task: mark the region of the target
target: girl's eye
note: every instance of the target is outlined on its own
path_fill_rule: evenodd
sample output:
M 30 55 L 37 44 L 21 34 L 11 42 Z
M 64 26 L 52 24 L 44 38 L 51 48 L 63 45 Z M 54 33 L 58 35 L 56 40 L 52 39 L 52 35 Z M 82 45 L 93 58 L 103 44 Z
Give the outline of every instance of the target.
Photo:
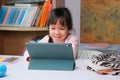
M 64 30 L 66 28 L 60 28 L 60 30 Z
M 51 28 L 49 29 L 55 30 L 55 28 Z
M 65 27 L 61 27 L 60 30 L 65 30 Z

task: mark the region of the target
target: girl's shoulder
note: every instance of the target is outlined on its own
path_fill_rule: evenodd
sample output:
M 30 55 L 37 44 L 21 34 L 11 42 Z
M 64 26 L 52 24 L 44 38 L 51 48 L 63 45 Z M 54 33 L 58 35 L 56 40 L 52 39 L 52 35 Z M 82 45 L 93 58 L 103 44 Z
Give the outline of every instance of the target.
M 67 38 L 72 39 L 77 39 L 77 36 L 72 34 L 71 34 L 67 36 L 69 37 Z
M 44 42 L 48 42 L 49 40 L 49 35 L 47 35 L 43 37 L 38 43 Z
M 78 41 L 78 39 L 76 35 L 69 34 L 71 35 L 67 35 L 69 36 L 67 37 L 65 42 Z
M 49 39 L 49 35 L 45 35 L 42 39 Z

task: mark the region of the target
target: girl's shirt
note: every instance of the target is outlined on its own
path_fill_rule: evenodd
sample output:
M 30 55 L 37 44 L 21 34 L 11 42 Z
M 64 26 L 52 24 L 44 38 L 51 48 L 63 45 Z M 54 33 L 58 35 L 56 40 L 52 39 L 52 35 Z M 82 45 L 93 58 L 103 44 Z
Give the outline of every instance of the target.
M 68 36 L 65 41 L 64 43 L 71 43 L 72 45 L 73 51 L 74 59 L 77 59 L 78 53 L 78 49 L 79 41 L 75 35 L 68 35 Z M 49 38 L 50 38 L 47 34 L 46 36 L 41 39 L 42 40 L 37 41 L 37 43 L 49 43 Z M 25 50 L 24 55 L 25 59 L 29 58 L 29 55 L 27 50 Z

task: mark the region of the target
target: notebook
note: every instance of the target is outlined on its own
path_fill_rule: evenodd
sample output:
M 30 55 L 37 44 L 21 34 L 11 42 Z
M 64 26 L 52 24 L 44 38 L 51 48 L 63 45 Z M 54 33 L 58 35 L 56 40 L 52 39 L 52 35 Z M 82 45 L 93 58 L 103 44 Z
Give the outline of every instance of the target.
M 35 43 L 27 42 L 26 45 L 26 47 L 30 56 L 30 58 L 29 69 L 44 70 L 74 70 L 75 66 L 75 63 L 73 55 L 72 44 L 68 43 Z

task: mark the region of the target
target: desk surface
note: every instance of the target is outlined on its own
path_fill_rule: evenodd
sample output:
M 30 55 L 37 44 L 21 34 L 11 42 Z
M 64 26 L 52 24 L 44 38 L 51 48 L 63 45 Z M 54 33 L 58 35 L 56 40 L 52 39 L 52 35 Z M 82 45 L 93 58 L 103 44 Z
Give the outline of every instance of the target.
M 23 57 L 19 56 L 20 57 L 18 61 L 19 62 L 13 63 L 4 63 L 7 67 L 7 73 L 5 77 L 1 78 L 0 79 L 1 80 L 35 80 L 39 79 L 40 80 L 104 80 L 102 79 L 107 80 L 119 80 L 120 78 L 120 76 L 103 75 L 100 75 L 96 73 L 90 71 L 86 69 L 86 66 L 88 59 L 77 59 L 76 62 L 76 67 L 74 71 L 65 71 L 49 70 L 28 70 L 28 65 L 29 63 L 25 61 Z
M 7 73 L 5 77 L 1 78 L 0 79 L 1 80 L 39 80 L 37 79 L 42 80 L 119 80 L 120 78 L 120 76 L 103 75 L 100 75 L 96 73 L 90 71 L 86 69 L 86 66 L 88 59 L 77 59 L 76 62 L 76 67 L 74 71 L 66 71 L 50 70 L 28 70 L 28 62 L 25 61 L 23 57 L 20 57 L 18 61 L 19 62 L 13 63 L 3 63 L 6 64 L 7 68 Z

